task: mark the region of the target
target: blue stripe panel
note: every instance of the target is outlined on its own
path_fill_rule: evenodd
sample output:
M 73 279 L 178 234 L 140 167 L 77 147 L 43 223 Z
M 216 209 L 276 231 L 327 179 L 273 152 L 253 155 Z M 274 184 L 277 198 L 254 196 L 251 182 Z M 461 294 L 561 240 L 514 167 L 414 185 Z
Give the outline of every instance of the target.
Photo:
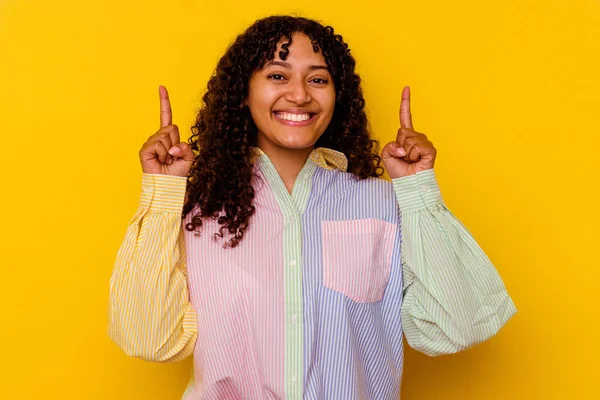
M 391 183 L 380 179 L 370 178 L 362 181 L 345 172 L 318 168 L 313 177 L 311 194 L 302 220 L 303 230 L 303 257 L 304 261 L 303 282 L 304 322 L 304 399 L 322 400 L 327 399 L 351 400 L 356 399 L 399 399 L 402 373 L 403 350 L 401 316 L 402 286 L 400 217 L 397 203 Z M 379 219 L 396 225 L 390 277 L 383 299 L 375 302 L 357 303 L 341 293 L 325 287 L 322 282 L 323 267 L 321 221 L 343 221 L 369 218 Z

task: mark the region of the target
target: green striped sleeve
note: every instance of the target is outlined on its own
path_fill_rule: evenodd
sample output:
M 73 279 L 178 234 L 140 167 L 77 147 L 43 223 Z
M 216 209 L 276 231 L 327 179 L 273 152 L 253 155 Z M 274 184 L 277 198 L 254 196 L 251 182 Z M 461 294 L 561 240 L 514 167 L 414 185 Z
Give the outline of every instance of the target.
M 402 219 L 402 260 L 404 283 L 404 297 L 402 307 L 402 320 L 404 333 L 410 346 L 421 352 L 433 356 L 458 352 L 492 337 L 516 312 L 515 306 L 494 266 L 467 229 L 448 209 L 443 202 L 434 171 L 430 169 L 413 175 L 392 180 Z

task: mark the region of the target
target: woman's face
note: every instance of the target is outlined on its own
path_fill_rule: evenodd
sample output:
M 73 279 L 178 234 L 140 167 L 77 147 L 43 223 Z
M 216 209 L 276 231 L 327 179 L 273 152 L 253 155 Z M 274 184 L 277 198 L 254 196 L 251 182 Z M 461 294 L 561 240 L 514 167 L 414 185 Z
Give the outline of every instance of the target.
M 274 60 L 266 63 L 264 68 L 255 72 L 249 82 L 249 91 L 246 101 L 258 130 L 258 145 L 263 151 L 287 149 L 303 149 L 312 148 L 329 124 L 333 114 L 335 102 L 335 88 L 324 58 L 320 51 L 315 53 L 309 38 L 303 34 L 294 34 L 285 62 L 278 55 L 285 40 L 279 40 Z

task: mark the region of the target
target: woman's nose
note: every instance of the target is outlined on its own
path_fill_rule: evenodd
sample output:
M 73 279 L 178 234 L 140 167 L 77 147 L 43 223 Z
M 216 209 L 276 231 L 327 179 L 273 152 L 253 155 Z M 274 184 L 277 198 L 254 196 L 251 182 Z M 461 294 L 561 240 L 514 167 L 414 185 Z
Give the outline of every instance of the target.
M 298 104 L 302 104 L 307 103 L 311 101 L 311 97 L 307 87 L 305 83 L 297 81 L 295 82 L 291 82 L 288 86 L 288 90 L 285 97 L 288 101 Z

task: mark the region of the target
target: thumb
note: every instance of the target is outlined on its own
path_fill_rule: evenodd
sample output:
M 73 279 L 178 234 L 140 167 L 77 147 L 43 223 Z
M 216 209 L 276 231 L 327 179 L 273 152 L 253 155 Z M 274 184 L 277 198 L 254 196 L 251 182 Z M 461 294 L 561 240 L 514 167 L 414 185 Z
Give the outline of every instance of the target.
M 394 141 L 387 144 L 382 151 L 382 159 L 386 160 L 387 159 L 397 158 L 402 157 L 406 155 L 406 150 L 395 141 Z
M 189 144 L 184 142 L 180 142 L 169 149 L 169 154 L 175 157 L 181 158 L 186 161 L 193 161 L 195 157 L 191 148 Z

